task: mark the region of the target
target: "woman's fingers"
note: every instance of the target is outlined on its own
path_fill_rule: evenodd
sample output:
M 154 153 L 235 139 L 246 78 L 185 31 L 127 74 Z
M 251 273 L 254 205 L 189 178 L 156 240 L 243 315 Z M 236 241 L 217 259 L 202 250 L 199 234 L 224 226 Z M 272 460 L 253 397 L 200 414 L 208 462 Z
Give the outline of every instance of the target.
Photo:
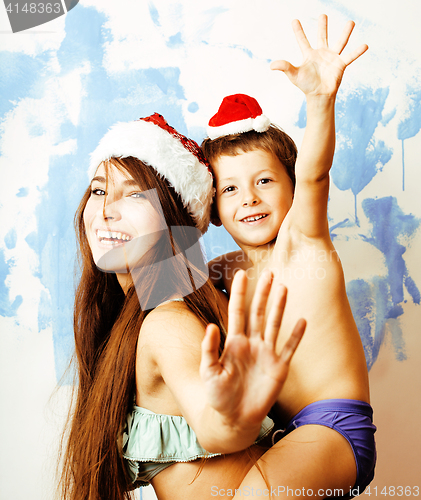
M 280 357 L 283 363 L 289 364 L 304 334 L 306 327 L 306 321 L 303 319 L 299 319 L 295 327 L 288 340 L 284 346 L 281 352 Z
M 232 283 L 230 297 L 228 307 L 228 336 L 230 337 L 239 334 L 244 334 L 245 332 L 246 319 L 245 304 L 247 285 L 247 276 L 245 272 L 241 270 L 236 272 Z
M 276 343 L 279 333 L 286 303 L 287 294 L 287 290 L 285 286 L 279 284 L 276 289 L 274 293 L 273 299 L 268 317 L 266 322 L 266 326 L 264 334 L 264 340 L 271 348 L 275 349 Z
M 209 376 L 209 372 L 219 373 L 221 368 L 220 369 L 219 356 L 220 335 L 219 328 L 214 324 L 208 324 L 206 330 L 205 336 L 202 342 L 201 349 L 202 350 L 201 357 L 201 364 L 200 368 L 202 376 L 206 374 L 204 372 L 205 370 Z
M 268 270 L 265 270 L 259 278 L 253 298 L 250 311 L 250 337 L 258 337 L 263 338 L 263 334 L 265 327 L 266 306 L 271 288 L 273 277 L 272 273 Z

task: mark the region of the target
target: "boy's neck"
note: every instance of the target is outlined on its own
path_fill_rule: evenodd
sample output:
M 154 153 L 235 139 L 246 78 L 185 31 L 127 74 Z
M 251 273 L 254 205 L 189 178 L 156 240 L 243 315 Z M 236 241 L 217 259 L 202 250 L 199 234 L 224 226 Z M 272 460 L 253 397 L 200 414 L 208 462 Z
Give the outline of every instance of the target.
M 239 245 L 242 250 L 254 267 L 258 267 L 262 265 L 265 266 L 268 262 L 272 254 L 275 242 L 271 242 L 261 246 L 255 246 Z

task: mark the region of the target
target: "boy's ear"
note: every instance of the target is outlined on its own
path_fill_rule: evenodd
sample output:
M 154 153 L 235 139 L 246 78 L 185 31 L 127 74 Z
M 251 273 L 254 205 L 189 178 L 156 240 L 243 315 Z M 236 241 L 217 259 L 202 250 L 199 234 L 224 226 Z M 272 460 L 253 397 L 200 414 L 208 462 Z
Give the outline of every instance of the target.
M 212 224 L 218 227 L 222 225 L 222 223 L 220 220 L 218 212 L 215 201 L 214 201 L 211 206 L 211 210 L 210 219 Z

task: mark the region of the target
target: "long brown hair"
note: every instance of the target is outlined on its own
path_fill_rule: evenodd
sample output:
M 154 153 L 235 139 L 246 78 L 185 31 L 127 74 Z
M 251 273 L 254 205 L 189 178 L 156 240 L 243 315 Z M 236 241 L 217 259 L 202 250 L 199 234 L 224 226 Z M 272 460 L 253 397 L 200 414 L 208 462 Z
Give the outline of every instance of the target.
M 69 500 L 122 500 L 131 498 L 128 490 L 128 480 L 121 448 L 121 436 L 127 414 L 130 410 L 135 392 L 135 378 L 136 346 L 141 326 L 148 312 L 141 309 L 135 286 L 131 286 L 125 296 L 114 274 L 101 272 L 94 263 L 85 232 L 83 213 L 90 194 L 90 187 L 84 195 L 75 216 L 75 226 L 79 249 L 78 253 L 81 275 L 75 298 L 74 316 L 75 356 L 77 376 L 77 389 L 67 432 L 60 485 L 62 498 Z M 156 189 L 168 227 L 177 226 L 177 232 L 194 225 L 193 219 L 184 207 L 178 194 L 171 188 L 166 180 L 159 177 L 151 167 L 132 157 L 122 158 L 112 158 L 109 163 L 132 176 L 143 190 Z M 207 280 L 205 284 L 184 298 L 185 303 L 205 324 L 216 323 L 223 333 L 222 317 L 218 309 L 216 291 Z M 136 278 L 136 287 L 151 291 L 161 277 L 159 271 L 154 273 L 140 274 Z M 174 267 L 174 276 L 164 276 L 175 284 L 183 281 Z M 177 241 L 171 238 L 172 254 L 184 250 L 177 247 Z M 191 238 L 191 232 L 185 230 L 185 239 Z

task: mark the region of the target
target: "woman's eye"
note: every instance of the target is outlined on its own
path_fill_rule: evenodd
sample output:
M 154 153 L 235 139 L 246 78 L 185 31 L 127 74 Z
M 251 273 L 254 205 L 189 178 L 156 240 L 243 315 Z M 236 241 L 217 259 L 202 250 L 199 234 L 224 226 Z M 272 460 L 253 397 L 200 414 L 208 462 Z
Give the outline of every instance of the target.
M 93 188 L 92 190 L 91 188 L 91 193 L 98 196 L 102 196 L 105 195 L 105 191 L 99 188 Z
M 145 198 L 145 194 L 142 192 L 135 192 L 130 195 L 130 197 L 137 198 Z

